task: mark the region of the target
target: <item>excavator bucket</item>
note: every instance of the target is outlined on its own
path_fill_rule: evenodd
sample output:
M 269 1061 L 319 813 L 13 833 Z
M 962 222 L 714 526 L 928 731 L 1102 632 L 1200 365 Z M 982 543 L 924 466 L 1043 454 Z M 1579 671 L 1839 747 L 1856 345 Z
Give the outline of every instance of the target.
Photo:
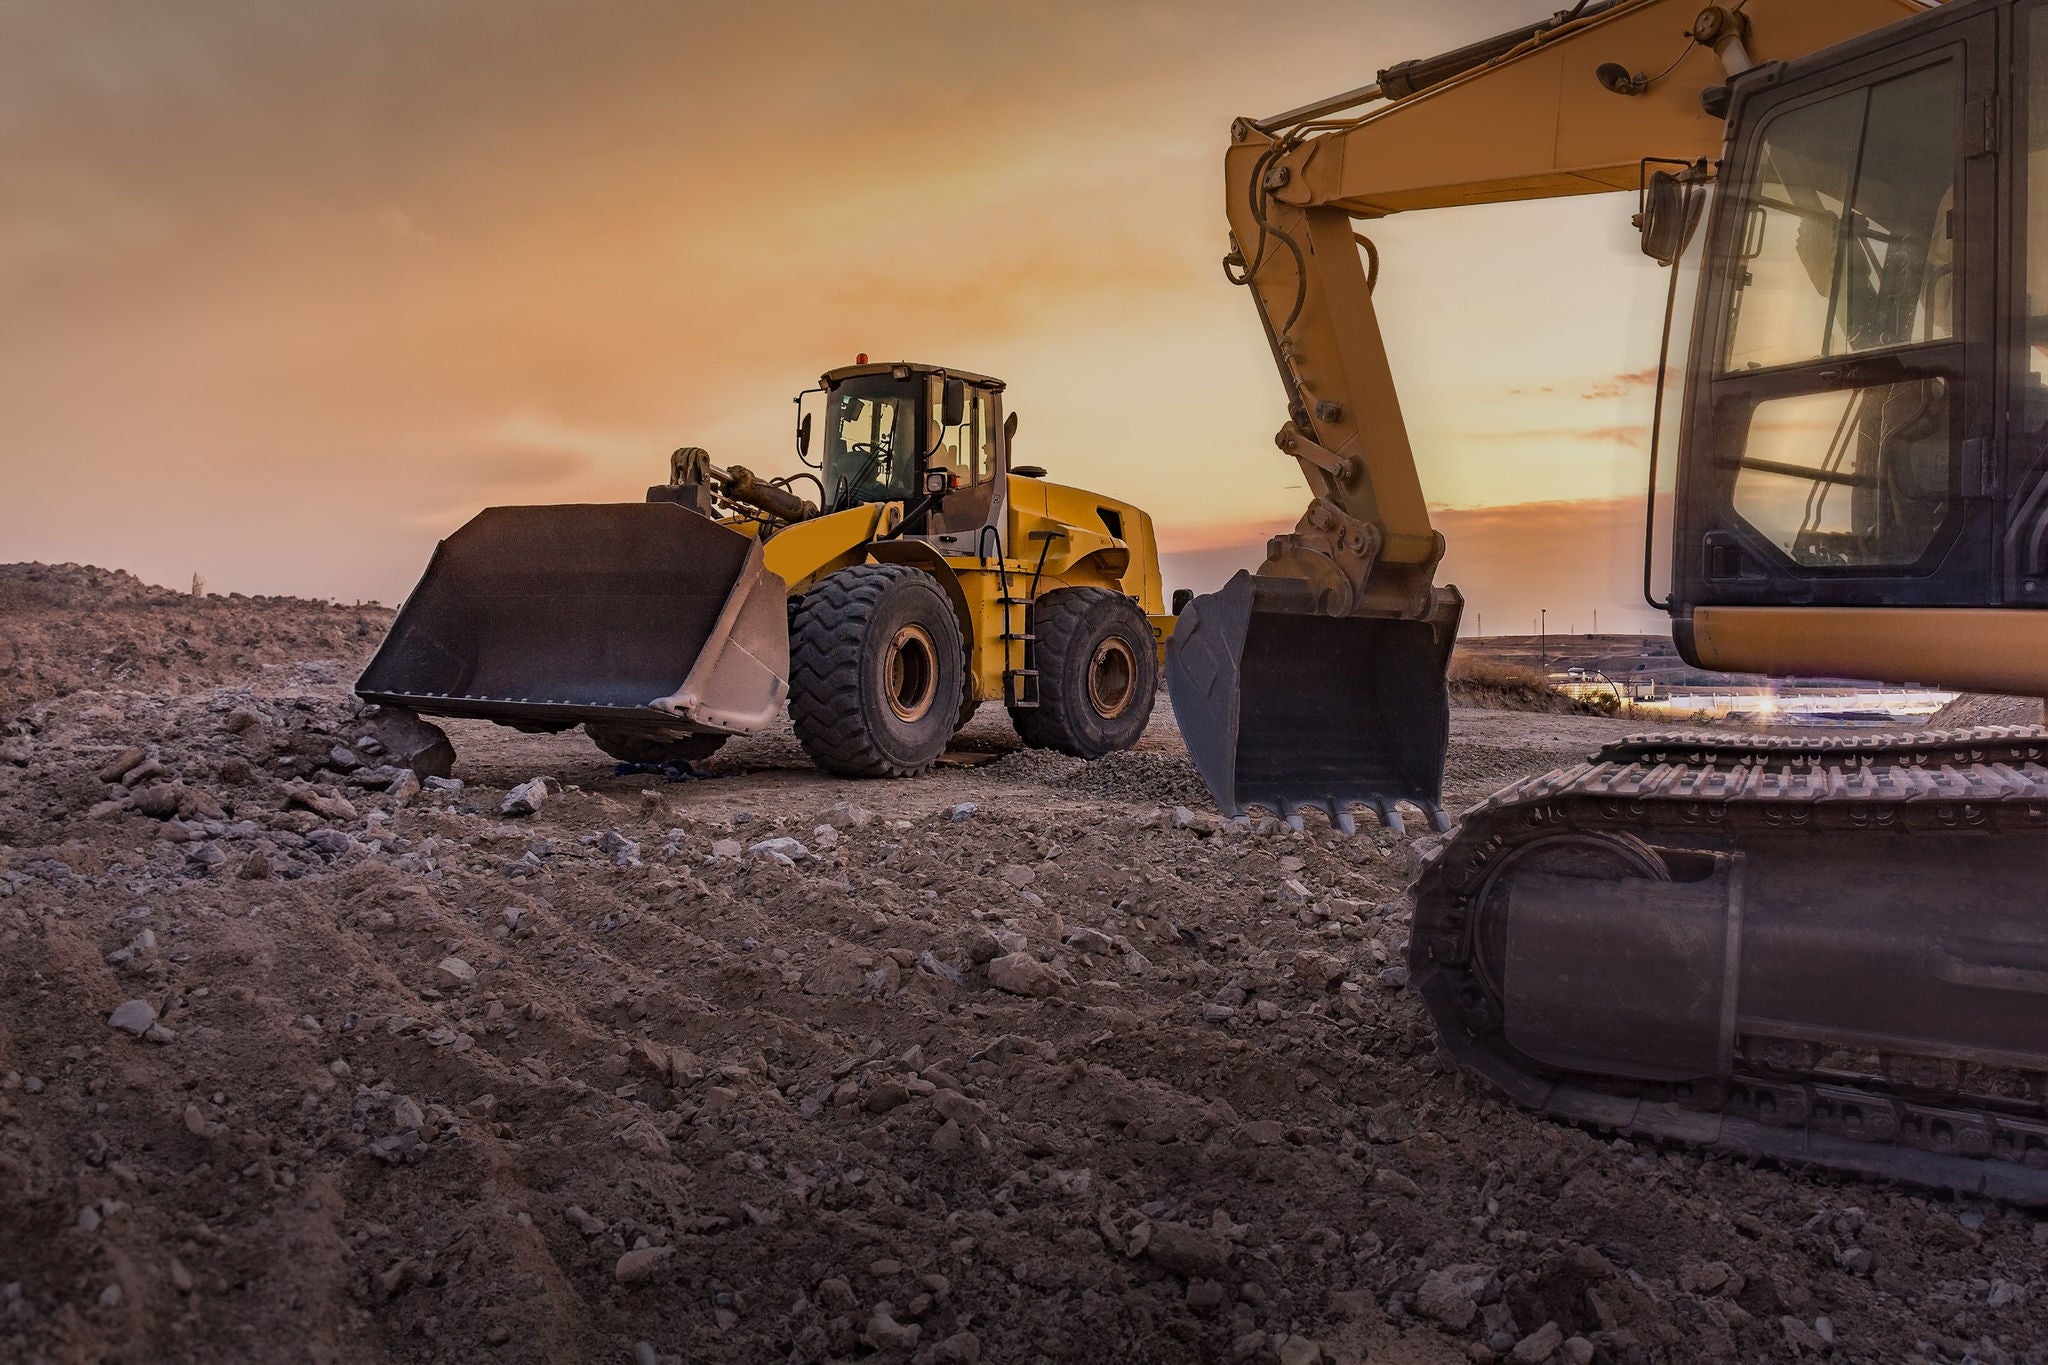
M 764 566 L 758 541 L 674 503 L 491 507 L 443 540 L 355 690 L 366 699 L 431 715 L 485 718 L 529 730 L 559 730 L 581 723 L 727 734 L 757 732 L 776 719 L 786 699 L 789 669 L 786 584 Z
M 1392 830 L 1403 830 L 1398 803 L 1419 806 L 1439 830 L 1449 826 L 1439 803 L 1448 736 L 1447 669 L 1456 623 L 1377 616 L 1333 617 L 1316 612 L 1303 583 L 1241 571 L 1219 592 L 1195 599 L 1182 610 L 1167 649 L 1167 675 L 1175 716 L 1197 769 L 1219 807 L 1230 816 L 1261 806 L 1291 819 L 1303 808 L 1322 808 L 1341 830 L 1353 829 L 1352 805 L 1369 806 Z

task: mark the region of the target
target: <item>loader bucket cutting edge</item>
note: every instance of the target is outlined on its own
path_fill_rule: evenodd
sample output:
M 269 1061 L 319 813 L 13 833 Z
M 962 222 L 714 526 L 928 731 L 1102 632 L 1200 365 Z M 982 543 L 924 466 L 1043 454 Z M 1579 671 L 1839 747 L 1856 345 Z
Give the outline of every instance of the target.
M 564 728 L 584 721 L 717 733 L 752 733 L 775 720 L 788 693 L 787 585 L 764 567 L 758 542 L 673 503 L 495 507 L 482 512 L 442 542 L 356 687 L 359 696 L 426 714 L 482 718 L 534 728 Z
M 1338 826 L 1349 828 L 1351 805 L 1370 806 L 1390 828 L 1401 829 L 1397 802 L 1420 806 L 1439 830 L 1448 826 L 1439 804 L 1448 735 L 1447 672 L 1455 618 L 1449 623 L 1378 616 L 1332 617 L 1315 613 L 1290 580 L 1269 580 L 1241 571 L 1219 592 L 1195 599 L 1183 610 L 1169 643 L 1166 664 L 1174 713 L 1194 763 L 1217 804 L 1229 816 L 1260 806 L 1286 817 L 1310 806 L 1327 811 Z

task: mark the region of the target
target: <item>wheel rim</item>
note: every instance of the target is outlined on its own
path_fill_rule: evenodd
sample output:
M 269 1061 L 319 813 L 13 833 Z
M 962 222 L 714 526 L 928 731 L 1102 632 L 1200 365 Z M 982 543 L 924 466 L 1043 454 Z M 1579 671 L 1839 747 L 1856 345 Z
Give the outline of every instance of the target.
M 1098 645 L 1090 661 L 1087 680 L 1090 702 L 1096 712 L 1105 719 L 1122 715 L 1129 708 L 1135 695 L 1138 670 L 1135 657 L 1128 643 L 1119 637 L 1111 637 Z
M 903 722 L 916 723 L 929 712 L 936 694 L 938 673 L 936 649 L 930 633 L 921 625 L 909 624 L 900 628 L 891 639 L 885 653 L 883 671 L 884 695 L 891 712 Z

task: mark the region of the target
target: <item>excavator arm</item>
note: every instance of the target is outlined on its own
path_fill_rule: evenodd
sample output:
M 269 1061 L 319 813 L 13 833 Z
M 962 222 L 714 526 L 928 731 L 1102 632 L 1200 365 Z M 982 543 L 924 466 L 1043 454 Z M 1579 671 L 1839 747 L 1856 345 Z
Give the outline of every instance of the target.
M 1638 189 L 1646 160 L 1709 164 L 1722 148 L 1726 80 L 1752 65 L 1804 55 L 1924 10 L 1918 0 L 1758 0 L 1702 8 L 1693 0 L 1584 0 L 1572 10 L 1453 52 L 1383 70 L 1374 84 L 1265 120 L 1237 119 L 1225 158 L 1226 206 L 1233 241 L 1225 272 L 1253 296 L 1273 352 L 1289 413 L 1275 440 L 1300 466 L 1313 500 L 1294 530 L 1271 540 L 1263 565 L 1186 608 L 1167 661 L 1176 711 L 1198 768 L 1223 809 L 1321 807 L 1346 828 L 1349 806 L 1363 803 L 1397 826 L 1399 802 L 1419 805 L 1441 827 L 1440 788 L 1449 714 L 1444 680 L 1462 601 L 1454 588 L 1434 582 L 1444 542 L 1433 526 L 1372 300 L 1379 256 L 1355 222 L 1416 209 Z

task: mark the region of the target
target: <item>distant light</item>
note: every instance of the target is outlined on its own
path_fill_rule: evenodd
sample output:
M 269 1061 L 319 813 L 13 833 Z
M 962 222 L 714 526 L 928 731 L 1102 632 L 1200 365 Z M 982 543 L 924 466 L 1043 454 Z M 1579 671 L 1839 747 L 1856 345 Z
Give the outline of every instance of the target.
M 856 365 L 864 365 L 868 363 L 868 357 L 866 353 L 858 353 L 855 362 Z

